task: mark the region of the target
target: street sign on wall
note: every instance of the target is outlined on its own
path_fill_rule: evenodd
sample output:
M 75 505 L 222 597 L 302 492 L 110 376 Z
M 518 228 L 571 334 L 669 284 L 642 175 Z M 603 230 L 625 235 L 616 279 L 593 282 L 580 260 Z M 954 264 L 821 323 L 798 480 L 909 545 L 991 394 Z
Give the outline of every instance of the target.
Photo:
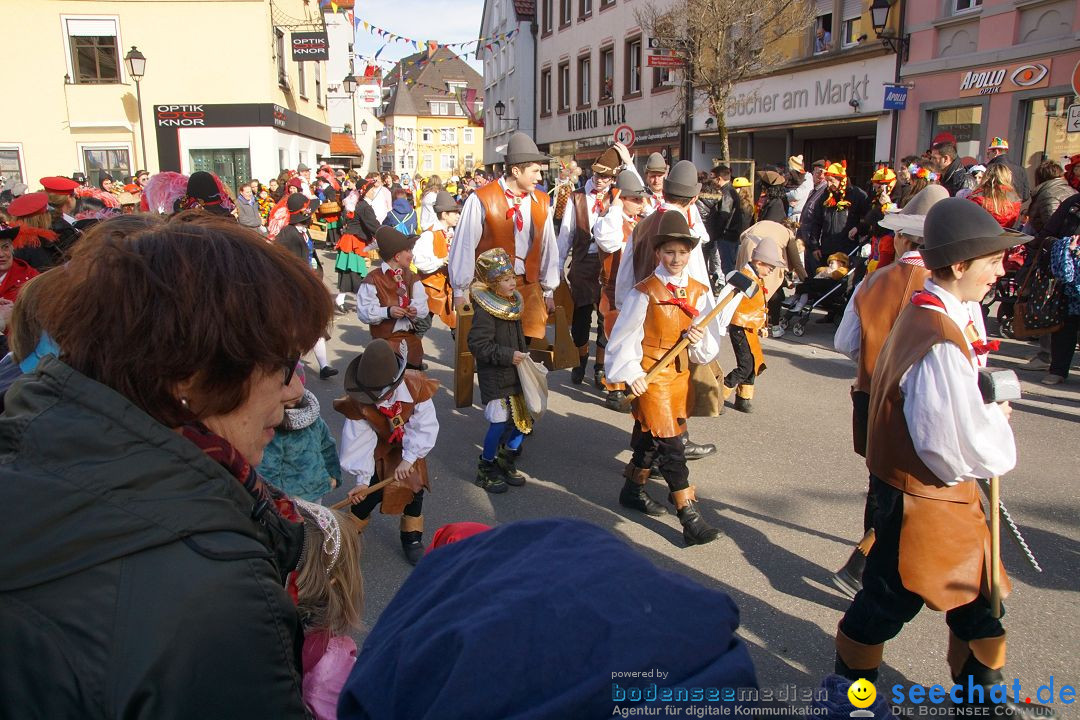
M 329 61 L 329 49 L 328 36 L 326 32 L 292 32 L 291 37 L 292 57 L 293 61 Z
M 884 89 L 884 95 L 883 108 L 886 110 L 902 110 L 906 108 L 906 104 L 908 89 L 906 86 L 894 85 L 886 85 Z
M 1067 124 L 1067 133 L 1076 133 L 1080 132 L 1080 104 L 1075 104 L 1068 107 Z
M 647 66 L 655 68 L 679 68 L 684 67 L 685 61 L 683 58 L 669 55 L 649 55 L 647 58 Z

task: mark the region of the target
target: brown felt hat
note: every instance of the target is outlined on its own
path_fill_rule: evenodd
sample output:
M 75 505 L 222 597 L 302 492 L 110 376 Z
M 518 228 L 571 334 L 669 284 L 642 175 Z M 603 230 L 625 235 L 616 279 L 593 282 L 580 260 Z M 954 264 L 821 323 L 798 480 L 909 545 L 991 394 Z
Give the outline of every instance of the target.
M 596 175 L 613 177 L 621 163 L 618 152 L 613 148 L 607 148 L 591 166 L 592 172 Z
M 533 163 L 546 164 L 550 161 L 551 157 L 539 151 L 534 141 L 527 134 L 520 132 L 515 132 L 511 137 L 507 145 L 504 156 L 504 163 L 509 166 L 524 163 Z
M 1014 230 L 1002 228 L 990 213 L 977 204 L 965 198 L 947 198 L 935 203 L 926 214 L 923 230 L 924 244 L 920 251 L 927 268 L 934 270 L 1014 247 L 1029 242 L 1033 237 Z
M 673 196 L 689 198 L 697 197 L 701 190 L 701 184 L 697 180 L 697 168 L 691 161 L 684 160 L 677 162 L 664 180 L 663 191 L 665 196 Z
M 374 235 L 380 256 L 384 261 L 392 258 L 401 251 L 413 248 L 418 238 L 417 234 L 406 236 L 396 229 L 388 226 L 380 226 Z
M 785 180 L 777 171 L 767 170 L 758 173 L 758 176 L 762 183 L 767 186 L 777 186 L 785 184 Z
M 653 249 L 658 250 L 664 244 L 670 241 L 675 240 L 687 242 L 691 248 L 695 247 L 700 240 L 690 232 L 688 221 L 684 213 L 678 210 L 667 210 L 662 212 L 657 227 L 657 233 L 653 240 Z
M 344 375 L 344 388 L 347 395 L 362 404 L 376 404 L 387 397 L 402 381 L 406 367 L 406 359 L 395 352 L 390 343 L 383 339 L 375 339 L 369 344 L 364 352 L 356 356 L 349 364 Z

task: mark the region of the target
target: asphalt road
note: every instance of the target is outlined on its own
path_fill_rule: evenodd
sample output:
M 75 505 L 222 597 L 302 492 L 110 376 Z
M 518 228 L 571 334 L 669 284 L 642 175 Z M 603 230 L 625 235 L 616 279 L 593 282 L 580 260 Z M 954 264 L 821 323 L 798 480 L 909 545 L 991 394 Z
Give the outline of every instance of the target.
M 543 517 L 570 516 L 610 529 L 658 565 L 730 594 L 741 610 L 741 635 L 750 647 L 761 686 L 816 686 L 833 667 L 835 627 L 849 603 L 828 580 L 859 539 L 867 469 L 851 449 L 849 385 L 854 371 L 851 363 L 832 349 L 832 325 L 809 323 L 805 336 L 764 340 L 767 370 L 759 379 L 752 415 L 728 410 L 722 417 L 690 420 L 692 438 L 717 444 L 719 453 L 689 465 L 703 513 L 724 535 L 709 545 L 685 549 L 675 514 L 651 519 L 617 505 L 622 468 L 629 458 L 630 416 L 605 409 L 592 385 L 571 385 L 568 370 L 550 375 L 550 407 L 527 442 L 519 468 L 530 477 L 525 486 L 494 497 L 472 484 L 485 424 L 480 406 L 456 410 L 452 398 L 452 340 L 438 320 L 425 339 L 429 375 L 443 383 L 436 398 L 441 427 L 438 443 L 428 459 L 433 491 L 425 499 L 426 542 L 442 524 L 465 520 L 496 524 Z M 1020 369 L 1033 351 L 1028 343 L 1005 341 L 991 364 L 1019 370 L 1025 397 L 1014 404 L 1012 421 L 1018 443 L 1019 467 L 1002 480 L 1002 496 L 1044 569 L 1036 574 L 1010 539 L 1002 537 L 1003 558 L 1014 585 L 1004 622 L 1010 637 L 1006 675 L 1033 689 L 1054 677 L 1056 684 L 1080 684 L 1080 617 L 1076 603 L 1080 579 L 1080 516 L 1077 511 L 1080 458 L 1080 385 L 1074 376 L 1070 384 L 1049 388 L 1038 383 L 1041 374 Z M 925 610 L 887 647 L 879 685 L 950 683 L 945 659 L 947 632 L 943 614 Z M 397 518 L 375 515 L 364 534 L 365 622 L 372 626 L 411 570 L 400 550 Z M 366 327 L 352 314 L 337 317 L 330 346 L 331 363 L 341 371 L 370 338 Z M 341 376 L 322 382 L 309 355 L 308 387 L 318 396 L 335 437 L 340 437 L 342 419 L 329 404 L 342 393 Z M 734 364 L 726 340 L 720 359 L 726 370 Z M 652 482 L 653 497 L 664 498 L 662 482 Z M 341 489 L 326 499 L 340 499 Z

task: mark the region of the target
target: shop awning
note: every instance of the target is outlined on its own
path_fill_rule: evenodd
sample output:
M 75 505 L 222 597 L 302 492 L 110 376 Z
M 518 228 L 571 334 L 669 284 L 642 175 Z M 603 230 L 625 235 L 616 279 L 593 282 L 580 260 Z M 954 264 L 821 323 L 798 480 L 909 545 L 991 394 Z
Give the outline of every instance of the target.
M 330 145 L 330 155 L 337 157 L 363 157 L 363 153 L 351 135 L 346 133 L 339 133 L 335 132 L 331 134 Z

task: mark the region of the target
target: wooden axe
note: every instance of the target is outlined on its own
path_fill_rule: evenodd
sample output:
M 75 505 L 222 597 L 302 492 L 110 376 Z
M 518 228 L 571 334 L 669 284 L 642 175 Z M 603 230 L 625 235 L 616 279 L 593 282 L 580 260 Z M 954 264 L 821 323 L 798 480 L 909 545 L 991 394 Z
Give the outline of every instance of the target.
M 717 299 L 716 306 L 709 312 L 697 321 L 693 326 L 705 329 L 722 314 L 730 303 L 741 301 L 743 297 L 752 297 L 759 291 L 759 287 L 755 281 L 740 272 L 734 272 L 727 278 L 727 282 Z M 647 384 L 651 383 L 659 373 L 677 358 L 690 343 L 685 335 L 660 358 L 646 374 L 644 379 Z M 627 393 L 622 405 L 623 412 L 636 396 L 632 392 L 627 383 Z
M 354 495 L 350 495 L 345 499 L 331 506 L 331 509 L 338 510 L 342 510 L 355 504 L 354 499 L 358 502 L 362 500 L 371 494 L 381 489 L 394 481 L 394 476 L 369 486 L 365 489 Z

